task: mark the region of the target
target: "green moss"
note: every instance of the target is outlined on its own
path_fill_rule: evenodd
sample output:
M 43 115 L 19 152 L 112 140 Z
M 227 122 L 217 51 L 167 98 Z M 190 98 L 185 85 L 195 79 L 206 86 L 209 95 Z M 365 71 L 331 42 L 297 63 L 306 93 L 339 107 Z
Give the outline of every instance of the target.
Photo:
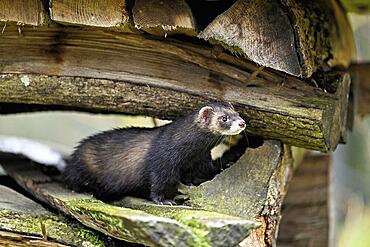
M 0 209 L 0 228 L 2 229 L 24 233 L 42 237 L 41 222 L 45 225 L 47 237 L 58 242 L 79 246 L 84 242 L 88 242 L 92 246 L 105 246 L 103 238 L 90 230 L 82 228 L 83 226 L 62 216 L 52 215 L 33 215 L 6 209 Z

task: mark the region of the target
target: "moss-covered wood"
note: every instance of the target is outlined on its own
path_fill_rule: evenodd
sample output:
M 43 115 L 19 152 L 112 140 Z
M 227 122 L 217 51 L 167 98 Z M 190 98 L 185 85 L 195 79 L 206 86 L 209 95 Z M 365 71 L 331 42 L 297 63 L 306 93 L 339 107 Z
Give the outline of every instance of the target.
M 197 36 L 196 23 L 191 10 L 185 0 L 136 0 L 132 10 L 133 19 L 135 27 L 146 32 L 154 35 L 165 36 L 173 34 L 185 34 L 189 36 Z
M 27 244 L 33 246 L 88 246 L 96 246 L 102 247 L 109 243 L 108 238 L 96 233 L 77 222 L 63 216 L 56 215 L 46 210 L 39 204 L 12 190 L 0 185 L 0 246 L 18 246 L 13 242 L 17 242 L 21 247 Z M 45 229 L 43 233 L 42 227 Z
M 269 71 L 262 71 L 255 77 L 250 74 L 258 68 L 250 62 L 236 59 L 230 55 L 222 53 L 215 59 L 213 49 L 172 41 L 156 40 L 137 35 L 126 35 L 61 28 L 23 29 L 23 36 L 19 37 L 17 28 L 9 27 L 0 37 L 1 67 L 0 102 L 9 103 L 41 104 L 55 106 L 65 106 L 88 110 L 142 114 L 172 119 L 191 111 L 200 104 L 213 100 L 229 101 L 234 104 L 238 112 L 252 120 L 246 130 L 266 138 L 279 139 L 286 143 L 311 149 L 326 151 L 335 149 L 341 134 L 338 131 L 346 117 L 345 112 L 350 81 L 347 74 L 337 74 L 325 82 L 335 85 L 332 93 L 327 93 L 298 79 Z M 14 75 L 8 73 L 27 73 L 22 75 Z M 29 75 L 29 73 L 42 75 Z
M 61 211 L 75 218 L 85 225 L 116 238 L 130 242 L 139 243 L 150 246 L 234 246 L 247 237 L 252 229 L 259 227 L 259 224 L 239 217 L 225 215 L 183 207 L 176 207 L 158 206 L 143 202 L 132 200 L 126 201 L 127 208 L 107 204 L 93 198 L 89 195 L 79 194 L 72 192 L 42 173 L 39 168 L 28 162 L 18 160 L 2 159 L 0 162 L 9 175 L 15 179 L 19 184 L 39 199 Z
M 275 242 L 275 237 L 279 222 L 281 206 L 286 190 L 286 186 L 290 178 L 294 163 L 298 163 L 302 159 L 303 152 L 292 152 L 291 148 L 275 141 L 266 141 L 262 146 L 256 149 L 247 149 L 246 153 L 233 165 L 218 175 L 212 180 L 195 187 L 182 186 L 181 191 L 189 197 L 188 204 L 195 207 L 200 207 L 207 210 L 241 217 L 253 220 L 257 220 L 262 223 L 262 227 L 253 231 L 250 236 L 244 241 L 242 246 L 272 246 Z
M 327 0 L 323 1 L 270 0 L 239 0 L 226 11 L 217 17 L 200 33 L 199 37 L 212 42 L 221 44 L 232 52 L 245 56 L 259 64 L 279 70 L 299 77 L 310 77 L 315 71 L 335 66 L 348 66 L 355 54 L 354 43 L 349 23 L 343 10 L 336 1 Z
M 250 224 L 246 224 L 246 220 L 238 217 L 206 211 L 184 206 L 161 206 L 150 203 L 144 200 L 130 197 L 127 197 L 122 200 L 114 203 L 116 204 L 125 207 L 144 211 L 151 214 L 165 217 L 173 219 L 189 227 L 194 234 L 200 237 L 200 239 L 208 239 L 208 241 L 212 241 L 212 246 L 232 246 L 240 242 L 245 238 L 245 231 L 249 234 L 251 230 L 258 228 L 261 225 L 257 222 L 250 221 Z

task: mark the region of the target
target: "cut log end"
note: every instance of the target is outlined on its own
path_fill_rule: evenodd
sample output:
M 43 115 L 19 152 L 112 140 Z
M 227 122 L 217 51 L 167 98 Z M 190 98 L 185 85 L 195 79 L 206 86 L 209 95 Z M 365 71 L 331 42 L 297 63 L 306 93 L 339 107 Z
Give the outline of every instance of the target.
M 190 36 L 196 36 L 197 33 L 195 21 L 190 8 L 184 0 L 178 0 L 174 1 L 168 0 L 153 0 L 149 1 L 145 0 L 136 0 L 132 11 L 135 27 L 151 34 L 161 36 L 165 36 L 175 34 L 184 34 Z

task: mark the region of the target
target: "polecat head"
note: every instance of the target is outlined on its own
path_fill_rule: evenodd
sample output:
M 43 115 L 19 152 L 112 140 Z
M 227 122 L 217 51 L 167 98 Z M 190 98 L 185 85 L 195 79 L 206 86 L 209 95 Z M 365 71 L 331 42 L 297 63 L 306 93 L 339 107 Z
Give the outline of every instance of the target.
M 243 131 L 246 127 L 246 123 L 239 115 L 234 109 L 231 103 L 226 103 L 214 102 L 216 103 L 211 103 L 201 108 L 198 113 L 198 121 L 201 125 L 201 126 L 205 127 L 213 133 L 217 135 L 236 135 Z

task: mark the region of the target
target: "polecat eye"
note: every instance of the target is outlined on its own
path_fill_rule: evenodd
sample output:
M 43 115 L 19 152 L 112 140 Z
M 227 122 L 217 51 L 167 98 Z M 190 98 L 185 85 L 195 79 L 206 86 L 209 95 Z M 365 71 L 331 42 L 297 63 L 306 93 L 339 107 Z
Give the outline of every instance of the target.
M 227 116 L 222 116 L 222 121 L 225 122 L 228 120 Z

